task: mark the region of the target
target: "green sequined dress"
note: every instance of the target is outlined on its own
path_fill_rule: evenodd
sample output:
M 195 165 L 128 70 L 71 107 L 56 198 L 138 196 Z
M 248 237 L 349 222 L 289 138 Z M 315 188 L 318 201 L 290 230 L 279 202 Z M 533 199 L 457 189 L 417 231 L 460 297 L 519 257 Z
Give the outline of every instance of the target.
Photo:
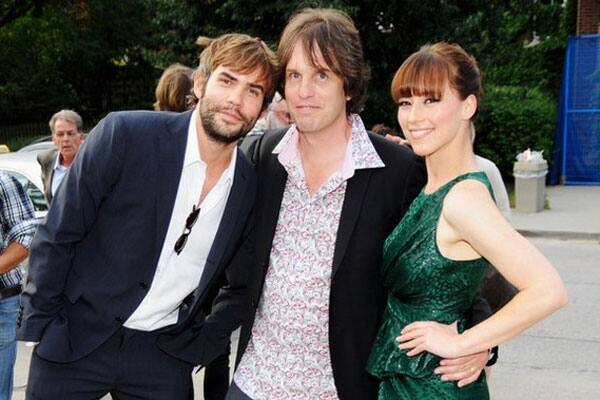
M 486 400 L 490 398 L 483 372 L 477 381 L 459 389 L 454 382 L 443 382 L 433 371 L 439 364 L 440 358 L 427 352 L 411 357 L 406 356 L 406 350 L 400 350 L 395 340 L 405 326 L 412 322 L 432 320 L 448 324 L 458 320 L 459 333 L 465 330 L 464 314 L 470 308 L 489 264 L 484 258 L 462 261 L 451 260 L 441 254 L 436 243 L 436 231 L 445 196 L 455 184 L 466 179 L 473 179 L 483 182 L 491 192 L 490 184 L 484 172 L 475 172 L 458 176 L 431 194 L 420 193 L 414 201 L 405 216 L 384 243 L 383 281 L 389 292 L 388 300 L 381 327 L 376 338 L 367 366 L 368 371 L 381 380 L 379 395 L 379 400 L 415 399 L 422 400 L 455 399 Z

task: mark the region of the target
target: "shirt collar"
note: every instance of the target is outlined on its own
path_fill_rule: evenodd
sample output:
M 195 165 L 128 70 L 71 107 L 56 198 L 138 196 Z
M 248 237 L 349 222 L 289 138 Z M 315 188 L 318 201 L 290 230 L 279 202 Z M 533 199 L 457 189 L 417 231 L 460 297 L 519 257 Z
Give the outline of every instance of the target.
M 192 113 L 188 129 L 188 135 L 186 145 L 184 161 L 184 167 L 197 162 L 204 164 L 200 157 L 196 125 L 196 120 L 198 117 L 198 112 L 196 107 Z
M 62 169 L 66 169 L 69 168 L 65 166 L 60 163 L 61 154 L 58 150 L 57 153 L 53 168 L 53 170 Z
M 363 124 L 362 120 L 358 114 L 351 114 L 352 125 L 351 136 L 340 172 L 344 180 L 351 178 L 357 169 L 366 169 L 383 168 L 385 165 L 379 156 L 374 147 Z M 300 158 L 298 146 L 299 133 L 295 125 L 292 125 L 271 153 L 278 154 L 278 160 L 283 165 L 288 165 L 294 161 L 298 162 Z
M 188 135 L 185 152 L 184 163 L 184 168 L 195 163 L 199 163 L 203 166 L 207 165 L 201 158 L 196 126 L 196 118 L 198 118 L 198 111 L 196 107 L 192 113 L 188 129 Z M 219 180 L 232 180 L 235 170 L 237 155 L 237 147 L 234 147 L 231 158 L 230 164 L 224 172 Z

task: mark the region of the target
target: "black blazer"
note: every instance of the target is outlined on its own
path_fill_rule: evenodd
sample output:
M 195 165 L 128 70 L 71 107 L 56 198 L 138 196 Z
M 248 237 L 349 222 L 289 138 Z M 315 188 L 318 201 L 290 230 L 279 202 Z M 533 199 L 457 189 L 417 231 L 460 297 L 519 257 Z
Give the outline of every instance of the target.
M 366 362 L 379 326 L 387 297 L 382 281 L 381 266 L 384 240 L 398 223 L 424 184 L 426 178 L 424 164 L 409 150 L 378 136 L 370 134 L 370 138 L 377 152 L 385 164 L 385 168 L 357 170 L 348 183 L 342 210 L 334 254 L 330 299 L 329 322 L 329 341 L 334 379 L 340 399 L 373 399 L 377 397 L 378 381 L 366 372 Z M 270 131 L 253 143 L 249 141 L 241 145 L 250 155 L 256 165 L 258 184 L 256 207 L 256 259 L 257 265 L 252 292 L 253 306 L 257 308 L 269 262 L 271 248 L 287 176 L 272 150 L 283 136 L 284 131 Z M 254 317 L 242 326 L 238 362 L 243 354 L 250 338 Z
M 38 229 L 31 246 L 29 266 L 29 278 L 22 300 L 22 319 L 19 323 L 18 336 L 20 340 L 41 341 L 36 350 L 40 357 L 57 362 L 69 362 L 89 354 L 115 332 L 130 316 L 145 296 L 152 281 L 170 220 L 181 174 L 191 113 L 122 112 L 109 114 L 89 135 L 56 194 L 46 220 Z M 231 333 L 251 311 L 247 281 L 252 248 L 249 220 L 255 197 L 256 177 L 252 165 L 242 153 L 238 152 L 233 183 L 222 218 L 197 289 L 182 306 L 178 323 L 166 331 L 159 340 L 159 346 L 169 353 L 193 364 L 206 364 L 224 350 Z M 227 283 L 219 292 L 213 312 L 207 317 L 201 310 L 208 295 L 224 277 Z

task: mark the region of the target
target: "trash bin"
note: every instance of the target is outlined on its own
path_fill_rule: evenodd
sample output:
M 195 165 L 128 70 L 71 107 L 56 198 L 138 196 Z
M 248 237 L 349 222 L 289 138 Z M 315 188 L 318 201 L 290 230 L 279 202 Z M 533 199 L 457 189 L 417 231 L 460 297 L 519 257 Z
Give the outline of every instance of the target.
M 544 207 L 545 187 L 545 180 L 548 170 L 547 160 L 539 159 L 538 160 L 518 161 L 514 163 L 513 173 L 515 178 L 515 207 L 518 212 L 533 213 L 542 211 Z

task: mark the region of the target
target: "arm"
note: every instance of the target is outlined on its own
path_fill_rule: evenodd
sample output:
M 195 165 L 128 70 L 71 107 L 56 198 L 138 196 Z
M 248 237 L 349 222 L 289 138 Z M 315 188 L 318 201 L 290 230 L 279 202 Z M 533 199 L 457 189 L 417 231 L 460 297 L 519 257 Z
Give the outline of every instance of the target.
M 459 183 L 448 195 L 445 202 L 442 217 L 459 240 L 464 241 L 473 251 L 489 260 L 505 278 L 517 288 L 518 293 L 512 300 L 491 317 L 459 335 L 444 325 L 432 322 L 416 322 L 405 327 L 399 339 L 402 343 L 400 348 L 411 349 L 407 355 L 415 355 L 425 350 L 444 357 L 458 357 L 482 351 L 499 344 L 515 336 L 535 323 L 566 304 L 567 300 L 566 290 L 556 270 L 542 254 L 524 238 L 515 231 L 499 212 L 486 189 L 481 183 L 469 181 Z
M 2 218 L 2 225 L 5 230 L 4 234 L 8 245 L 4 251 L 0 255 L 0 274 L 6 273 L 18 266 L 27 256 L 29 246 L 35 230 L 35 219 L 32 203 L 19 183 L 14 178 L 4 175 L 7 179 L 3 179 L 0 183 L 0 198 Z
M 211 312 L 205 319 L 200 332 L 201 346 L 197 346 L 201 353 L 199 359 L 191 360 L 194 365 L 206 365 L 224 351 L 234 330 L 238 328 L 245 320 L 251 316 L 253 306 L 250 291 L 250 282 L 254 258 L 254 220 L 251 215 L 247 221 L 241 244 L 229 265 L 224 270 L 225 285 L 220 288 L 212 306 Z
M 122 163 L 122 156 L 125 150 L 121 135 L 117 135 L 117 119 L 109 116 L 98 124 L 84 144 L 52 201 L 57 203 L 51 207 L 45 221 L 39 227 L 31 247 L 28 282 L 22 297 L 23 317 L 18 332 L 18 339 L 28 341 L 39 341 L 45 328 L 56 316 L 62 308 L 64 299 L 63 290 L 70 271 L 77 244 L 84 238 L 96 219 L 96 214 L 104 199 L 110 192 L 112 186 L 118 177 Z
M 25 260 L 28 254 L 28 249 L 22 245 L 13 241 L 9 245 L 0 256 L 0 274 L 3 274 L 11 270 Z

